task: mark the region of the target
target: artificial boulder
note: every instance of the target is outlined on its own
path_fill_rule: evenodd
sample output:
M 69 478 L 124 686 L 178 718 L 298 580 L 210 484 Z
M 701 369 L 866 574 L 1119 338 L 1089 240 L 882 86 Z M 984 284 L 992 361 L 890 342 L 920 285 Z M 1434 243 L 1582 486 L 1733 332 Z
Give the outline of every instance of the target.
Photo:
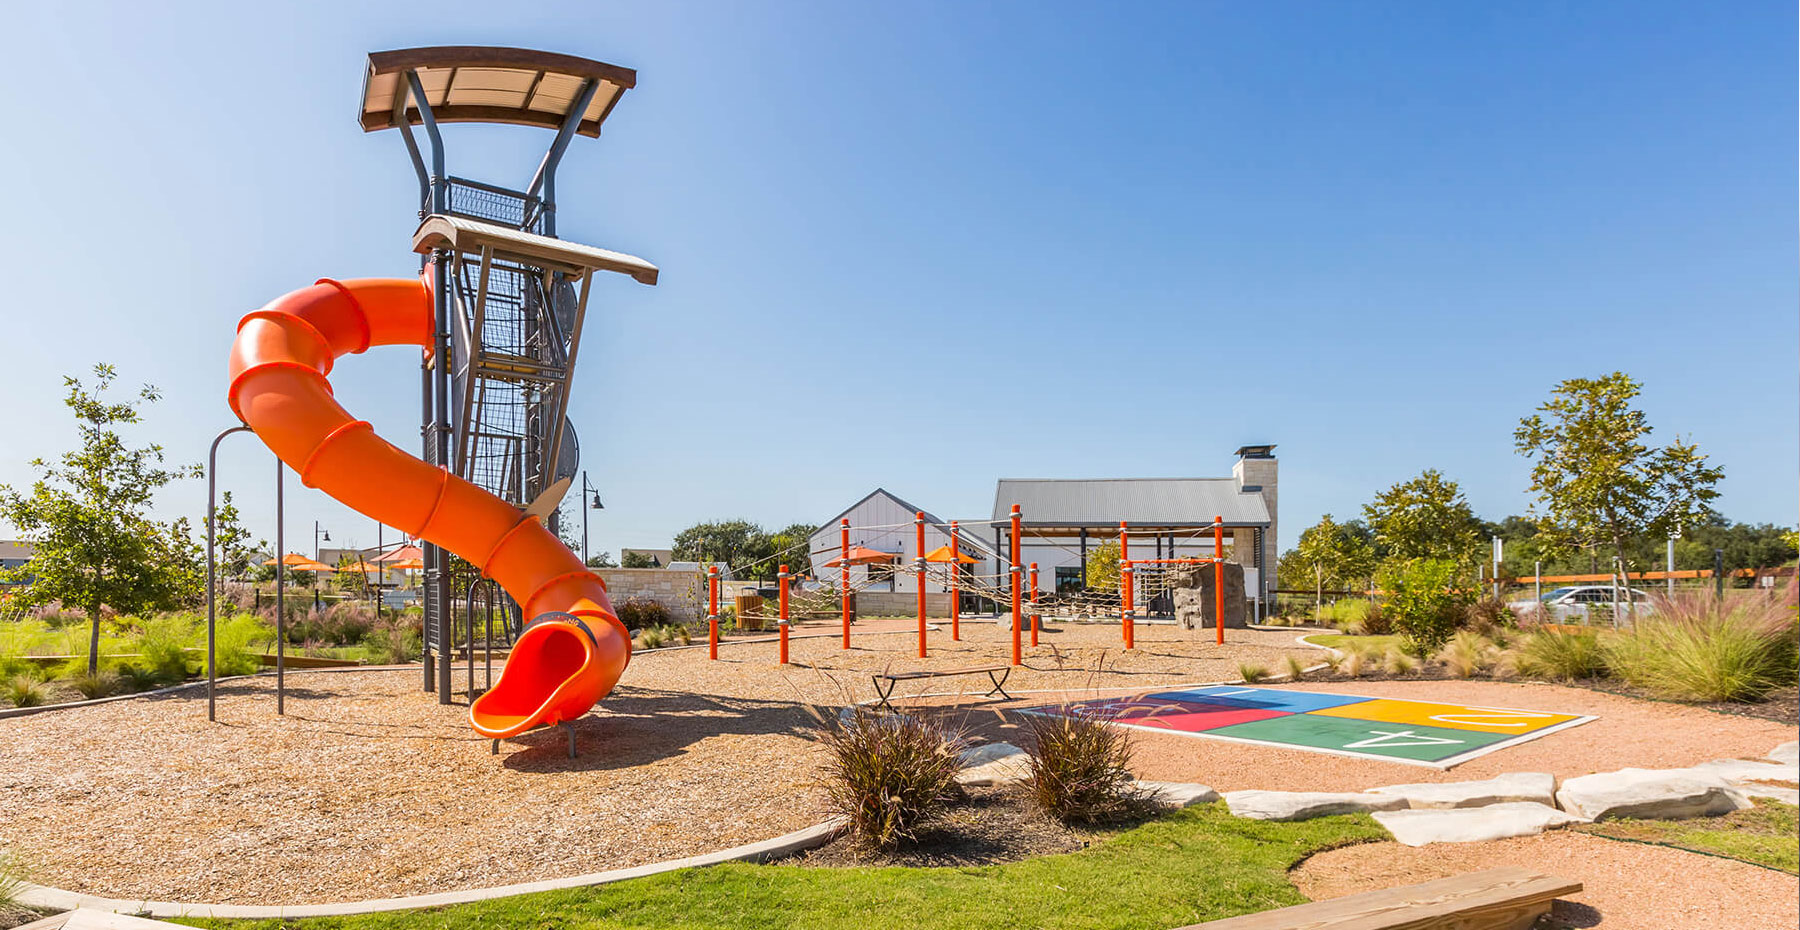
M 1184 630 L 1215 629 L 1214 566 L 1207 564 L 1180 569 L 1172 574 L 1172 599 L 1175 618 Z M 1247 604 L 1243 566 L 1228 562 L 1223 565 L 1225 604 L 1225 626 L 1229 628 L 1243 628 L 1247 626 Z
M 1030 755 L 1011 743 L 997 742 L 964 749 L 960 755 L 964 768 L 956 777 L 956 783 L 965 786 L 993 786 L 1013 784 L 1023 781 L 1030 776 Z
M 1341 814 L 1402 810 L 1409 805 L 1404 797 L 1368 793 L 1294 792 L 1256 790 L 1226 792 L 1223 796 L 1232 815 L 1244 818 L 1277 821 L 1294 821 Z
M 1583 822 L 1582 818 L 1541 803 L 1531 802 L 1506 802 L 1478 808 L 1409 810 L 1373 813 L 1373 818 L 1391 833 L 1398 842 L 1414 847 L 1437 843 L 1457 843 L 1476 842 L 1540 834 L 1547 828 Z
M 1414 810 L 1472 808 L 1504 803 L 1529 802 L 1544 805 L 1554 805 L 1555 777 L 1549 773 L 1508 773 L 1488 780 L 1462 782 L 1403 784 L 1369 789 L 1369 793 L 1399 796 L 1406 799 L 1410 808 Z
M 1678 819 L 1721 815 L 1752 806 L 1751 802 L 1718 775 L 1694 770 L 1654 770 L 1627 768 L 1618 771 L 1588 775 L 1566 780 L 1556 796 L 1559 806 L 1567 812 L 1592 820 L 1613 818 Z
M 1152 781 L 1135 781 L 1137 787 L 1145 793 L 1150 800 L 1169 807 L 1184 808 L 1198 804 L 1209 803 L 1219 800 L 1220 796 L 1212 787 L 1200 784 Z

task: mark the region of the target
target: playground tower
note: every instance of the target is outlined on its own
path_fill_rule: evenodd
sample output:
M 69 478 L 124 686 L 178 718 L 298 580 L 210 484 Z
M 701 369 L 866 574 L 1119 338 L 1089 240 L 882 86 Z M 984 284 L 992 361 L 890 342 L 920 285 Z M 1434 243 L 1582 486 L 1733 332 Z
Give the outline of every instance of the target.
M 558 507 L 579 469 L 580 443 L 567 415 L 594 271 L 621 272 L 644 284 L 656 284 L 657 268 L 639 258 L 557 239 L 557 168 L 575 136 L 598 137 L 603 124 L 636 76 L 633 70 L 578 57 L 525 49 L 455 46 L 384 51 L 369 54 L 358 118 L 364 132 L 398 129 L 418 179 L 419 225 L 412 241 L 433 296 L 435 342 L 423 355 L 421 370 L 422 457 L 546 521 L 556 531 Z M 430 542 L 425 547 L 425 688 L 450 704 L 453 661 L 460 653 L 469 659 L 473 700 L 477 589 L 487 584 L 469 564 Z M 518 188 L 452 175 L 439 125 L 454 122 L 534 126 L 555 132 L 529 181 Z M 508 641 L 530 621 L 509 598 Z M 469 608 L 460 630 L 452 618 L 464 599 Z M 500 594 L 490 586 L 483 599 L 490 602 Z M 423 128 L 423 148 L 414 127 Z

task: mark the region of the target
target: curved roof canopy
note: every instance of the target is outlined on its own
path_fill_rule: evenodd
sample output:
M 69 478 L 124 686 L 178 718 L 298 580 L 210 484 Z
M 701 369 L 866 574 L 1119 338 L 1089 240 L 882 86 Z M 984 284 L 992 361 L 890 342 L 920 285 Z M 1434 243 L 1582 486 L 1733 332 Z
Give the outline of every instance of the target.
M 408 91 L 405 72 L 416 71 L 436 122 L 496 122 L 556 129 L 560 128 L 589 80 L 599 84 L 581 118 L 576 133 L 591 137 L 599 137 L 601 126 L 625 90 L 635 86 L 635 70 L 573 56 L 526 49 L 472 46 L 440 46 L 369 53 L 359 120 L 365 132 L 397 127 L 396 104 Z M 413 125 L 422 122 L 415 100 L 408 100 L 404 118 Z

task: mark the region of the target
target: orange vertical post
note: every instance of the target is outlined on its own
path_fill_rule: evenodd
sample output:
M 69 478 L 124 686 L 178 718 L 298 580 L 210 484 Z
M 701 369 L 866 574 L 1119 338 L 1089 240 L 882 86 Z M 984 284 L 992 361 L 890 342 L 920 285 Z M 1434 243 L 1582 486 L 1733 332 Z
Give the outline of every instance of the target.
M 1134 648 L 1134 626 L 1132 616 L 1133 609 L 1134 581 L 1129 554 L 1128 525 L 1126 521 L 1120 521 L 1120 574 L 1121 610 L 1121 628 L 1122 638 L 1126 649 Z
M 1010 521 L 1011 534 L 1010 545 L 1010 560 L 1012 615 L 1012 662 L 1014 666 L 1022 665 L 1022 654 L 1021 629 L 1022 623 L 1020 545 L 1021 514 L 1019 505 L 1015 504 L 1011 506 Z
M 790 611 L 789 578 L 789 566 L 783 563 L 779 568 L 778 576 L 779 586 L 779 664 L 789 664 L 789 621 Z
M 1215 515 L 1214 528 L 1214 571 L 1216 643 L 1222 646 L 1225 642 L 1224 629 L 1224 589 L 1223 585 L 1224 575 L 1223 537 L 1222 516 Z
M 1031 562 L 1029 569 L 1030 599 L 1032 605 L 1030 645 L 1036 648 L 1039 644 L 1039 635 L 1041 623 L 1040 617 L 1037 611 L 1037 605 L 1039 594 L 1039 570 L 1037 562 Z
M 959 585 L 961 566 L 960 557 L 958 521 L 952 520 L 950 525 L 952 558 L 951 565 L 950 603 L 951 609 L 951 629 L 953 641 L 960 641 L 960 590 Z
M 915 553 L 915 576 L 917 605 L 918 658 L 927 658 L 927 606 L 925 556 L 924 512 L 918 510 L 915 514 L 915 532 L 916 536 Z
M 718 608 L 719 588 L 719 577 L 717 565 L 709 566 L 707 578 L 708 582 L 709 659 L 716 660 L 718 656 L 719 636 Z
M 851 645 L 851 616 L 849 580 L 850 576 L 849 555 L 849 522 L 847 518 L 841 520 L 841 554 L 840 558 L 842 637 L 842 649 L 849 649 Z

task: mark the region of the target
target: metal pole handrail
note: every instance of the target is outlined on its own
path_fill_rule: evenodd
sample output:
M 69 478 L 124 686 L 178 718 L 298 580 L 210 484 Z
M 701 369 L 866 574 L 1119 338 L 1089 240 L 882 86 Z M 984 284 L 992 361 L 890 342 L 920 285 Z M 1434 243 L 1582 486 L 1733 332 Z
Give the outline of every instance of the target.
M 239 432 L 251 432 L 250 426 L 240 424 L 223 431 L 215 437 L 209 448 L 207 464 L 208 492 L 207 527 L 207 713 L 209 722 L 216 721 L 216 559 L 215 553 L 216 537 L 216 459 L 219 446 L 226 437 Z

